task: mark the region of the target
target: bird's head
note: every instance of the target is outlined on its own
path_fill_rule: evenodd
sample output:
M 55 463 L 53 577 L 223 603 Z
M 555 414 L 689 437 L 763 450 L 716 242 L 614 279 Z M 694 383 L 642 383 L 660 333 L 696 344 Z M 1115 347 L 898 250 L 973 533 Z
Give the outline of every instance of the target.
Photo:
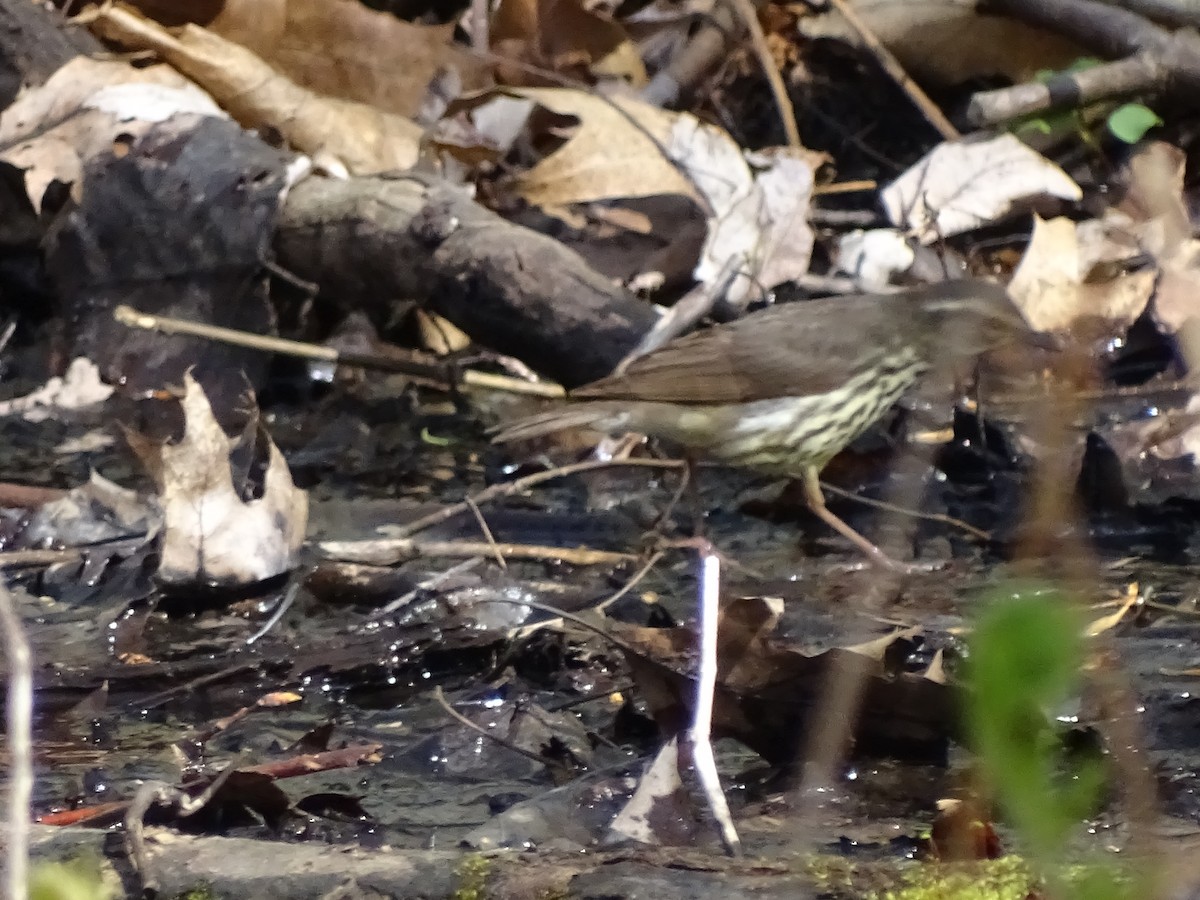
M 938 350 L 952 356 L 969 357 L 1009 344 L 1049 347 L 1051 339 L 1032 330 L 1002 285 L 982 279 L 970 279 L 929 285 L 912 293 L 927 330 L 927 337 Z

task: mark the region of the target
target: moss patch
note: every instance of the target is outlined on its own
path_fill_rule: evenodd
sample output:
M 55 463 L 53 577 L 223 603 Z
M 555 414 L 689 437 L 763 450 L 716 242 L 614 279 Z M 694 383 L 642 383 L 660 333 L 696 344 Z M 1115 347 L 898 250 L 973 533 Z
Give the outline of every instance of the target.
M 459 886 L 452 895 L 452 900 L 486 900 L 487 894 L 487 881 L 492 869 L 492 862 L 481 854 L 473 854 L 464 858 L 455 871 L 460 881 Z
M 65 862 L 35 864 L 30 871 L 28 883 L 28 895 L 31 900 L 111 900 L 115 895 L 104 882 L 99 859 L 95 857 L 82 857 Z

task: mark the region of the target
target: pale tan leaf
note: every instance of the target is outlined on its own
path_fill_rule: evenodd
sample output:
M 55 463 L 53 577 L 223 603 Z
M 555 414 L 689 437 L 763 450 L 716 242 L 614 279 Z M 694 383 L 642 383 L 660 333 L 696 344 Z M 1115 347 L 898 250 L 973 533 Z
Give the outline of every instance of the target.
M 507 92 L 532 100 L 556 113 L 577 117 L 580 126 L 567 143 L 518 179 L 518 189 L 524 198 L 535 205 L 562 205 L 622 197 L 639 197 L 667 194 L 698 195 L 692 183 L 665 154 L 675 124 L 688 114 L 674 114 L 630 98 L 603 98 L 581 91 L 553 88 L 517 88 Z M 696 128 L 711 128 L 697 123 Z
M 1120 257 L 1115 245 L 1106 244 L 1102 234 L 1095 228 L 1082 232 L 1075 222 L 1061 217 L 1047 221 L 1035 216 L 1034 228 L 1028 247 L 1009 284 L 1009 292 L 1027 320 L 1035 330 L 1047 332 L 1067 332 L 1081 319 L 1092 318 L 1110 322 L 1114 330 L 1124 330 L 1140 316 L 1154 290 L 1156 273 L 1152 271 L 1133 272 L 1105 281 L 1086 283 L 1085 278 L 1094 265 L 1101 262 L 1102 247 Z M 1091 246 L 1085 252 L 1080 243 L 1080 233 L 1090 235 Z
M 708 235 L 694 274 L 701 283 L 712 284 L 729 268 L 744 276 L 733 283 L 726 296 L 734 302 L 807 272 L 814 237 L 806 221 L 813 183 L 813 154 L 779 150 L 747 156 L 726 132 L 685 113 L 669 113 L 630 99 L 606 99 L 574 90 L 525 88 L 507 92 L 533 101 L 556 113 L 577 118 L 580 124 L 565 144 L 518 179 L 518 191 L 532 204 L 555 207 L 575 203 L 674 194 L 695 199 L 708 218 Z
M 408 169 L 416 162 L 423 131 L 415 122 L 362 104 L 318 95 L 287 79 L 249 50 L 195 25 L 185 25 L 171 32 L 132 11 L 110 5 L 99 11 L 91 27 L 100 35 L 131 49 L 151 50 L 203 87 L 244 127 L 274 127 L 293 148 L 310 155 L 325 153 L 335 156 L 355 175 Z
M 226 585 L 243 585 L 274 577 L 294 568 L 307 525 L 307 494 L 294 486 L 284 458 L 272 442 L 269 448 L 269 461 L 260 498 L 244 502 L 234 488 L 229 458 L 232 442 L 217 423 L 203 389 L 190 375 L 185 375 L 185 395 L 182 402 L 186 430 L 178 443 L 160 445 L 148 467 L 157 480 L 164 517 L 163 540 L 158 578 L 169 584 L 216 583 Z M 143 443 L 138 452 L 148 456 L 151 450 Z
M 637 88 L 646 83 L 647 75 L 638 50 L 622 26 L 610 18 L 585 8 L 579 0 L 502 0 L 493 16 L 490 35 L 498 53 L 533 66 L 568 73 L 583 68 L 594 77 L 620 78 Z M 531 71 L 529 66 L 502 66 L 500 73 L 504 82 L 513 85 L 544 83 L 544 79 Z
M 84 164 L 98 154 L 110 152 L 118 136 L 125 141 L 142 133 L 151 124 L 178 115 L 226 116 L 209 96 L 168 66 L 158 65 L 138 70 L 123 62 L 93 60 L 77 56 L 55 72 L 41 85 L 24 90 L 0 117 L 0 158 L 24 172 L 26 192 L 35 211 L 39 211 L 46 188 L 54 181 L 70 186 L 76 199 Z
M 208 5 L 182 4 L 174 0 L 136 0 L 135 5 L 167 27 L 191 22 L 250 50 L 290 80 L 321 95 L 363 103 L 380 110 L 407 117 L 416 116 L 430 84 L 441 71 L 452 70 L 466 89 L 476 89 L 488 84 L 488 63 L 453 42 L 454 25 L 417 25 L 351 0 L 226 0 Z

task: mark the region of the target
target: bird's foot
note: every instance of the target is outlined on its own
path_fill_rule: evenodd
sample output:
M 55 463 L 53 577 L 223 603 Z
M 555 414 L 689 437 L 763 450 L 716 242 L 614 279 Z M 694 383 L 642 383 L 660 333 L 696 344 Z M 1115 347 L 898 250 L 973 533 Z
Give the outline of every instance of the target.
M 890 572 L 901 575 L 908 575 L 925 574 L 945 568 L 948 564 L 947 560 L 929 561 L 903 561 L 895 559 L 877 546 L 865 541 L 859 545 L 873 565 Z

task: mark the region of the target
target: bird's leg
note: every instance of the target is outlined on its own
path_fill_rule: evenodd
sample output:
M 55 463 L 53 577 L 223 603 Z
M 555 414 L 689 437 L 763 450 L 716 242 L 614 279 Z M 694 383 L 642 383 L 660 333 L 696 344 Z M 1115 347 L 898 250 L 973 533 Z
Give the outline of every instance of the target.
M 684 456 L 684 467 L 681 472 L 681 479 L 671 499 L 665 509 L 656 519 L 654 527 L 661 528 L 668 522 L 674 510 L 686 493 L 688 496 L 690 511 L 692 515 L 692 536 L 697 538 L 704 537 L 704 516 L 702 502 L 699 493 L 695 470 L 696 466 L 693 457 L 689 454 Z
M 704 538 L 706 533 L 705 520 L 705 510 L 697 476 L 697 465 L 693 456 L 689 453 L 685 458 L 684 487 L 686 491 L 692 515 L 692 533 L 694 538 Z
M 895 560 L 833 513 L 826 507 L 819 479 L 819 470 L 812 466 L 806 466 L 803 472 L 803 485 L 807 504 L 813 513 L 835 531 L 850 541 L 877 565 L 894 572 L 909 573 L 915 568 Z

